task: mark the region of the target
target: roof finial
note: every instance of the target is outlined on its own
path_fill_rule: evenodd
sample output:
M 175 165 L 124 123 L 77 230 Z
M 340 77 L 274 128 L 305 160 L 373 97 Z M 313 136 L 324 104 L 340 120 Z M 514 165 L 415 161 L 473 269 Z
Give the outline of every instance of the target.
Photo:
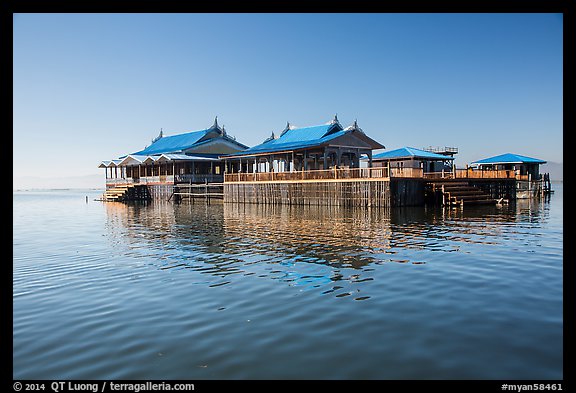
M 222 127 L 222 135 L 225 136 L 226 136 L 226 132 L 224 124 Z
M 218 127 L 217 116 L 215 116 L 215 117 L 214 123 L 212 127 L 213 128 L 220 128 Z
M 357 123 L 357 119 L 356 118 L 353 124 L 353 129 L 358 131 L 362 133 L 364 133 L 364 131 L 359 127 Z
M 158 136 L 156 138 L 152 139 L 152 143 L 156 142 L 157 141 L 163 137 L 163 130 L 162 127 Z
M 265 143 L 273 140 L 276 139 L 274 132 L 272 131 L 270 136 L 266 139 L 265 139 L 263 143 Z
M 337 116 L 337 113 L 336 113 L 333 120 L 332 121 L 333 124 L 339 123 Z
M 287 124 L 284 130 L 281 132 L 280 137 L 281 137 L 287 132 L 291 129 L 291 126 L 288 120 L 287 123 Z

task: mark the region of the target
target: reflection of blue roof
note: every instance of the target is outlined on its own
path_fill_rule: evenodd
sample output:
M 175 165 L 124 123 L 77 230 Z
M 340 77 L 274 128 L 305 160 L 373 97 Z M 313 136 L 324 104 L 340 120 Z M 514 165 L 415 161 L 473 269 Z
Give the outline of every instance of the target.
M 539 159 L 538 159 L 520 155 L 509 153 L 504 154 L 500 155 L 480 160 L 472 162 L 471 164 L 515 164 L 520 163 L 543 164 L 547 162 Z
M 229 155 L 245 155 L 281 151 L 294 150 L 321 145 L 346 133 L 338 123 L 334 124 L 296 128 L 291 128 L 285 131 L 279 138 L 268 140 L 261 144 L 240 152 Z
M 410 147 L 405 147 L 397 149 L 380 153 L 373 155 L 372 160 L 383 159 L 411 158 L 424 158 L 434 160 L 453 160 L 454 158 L 450 156 L 447 156 L 427 151 Z
M 164 153 L 178 152 L 190 148 L 202 139 L 212 128 L 199 131 L 194 131 L 182 134 L 170 136 L 165 136 L 159 139 L 143 150 L 133 153 L 133 155 L 150 155 Z

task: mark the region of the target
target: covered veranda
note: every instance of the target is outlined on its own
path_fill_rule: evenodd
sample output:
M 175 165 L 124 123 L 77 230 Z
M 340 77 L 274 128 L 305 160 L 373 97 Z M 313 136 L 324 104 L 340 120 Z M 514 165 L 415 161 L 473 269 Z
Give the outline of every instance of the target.
M 139 155 L 128 155 L 123 158 L 109 161 L 102 161 L 98 168 L 104 168 L 106 173 L 106 185 L 130 184 L 166 184 L 189 183 L 222 182 L 224 170 L 223 165 L 217 157 L 192 156 L 183 154 L 162 154 L 149 156 Z

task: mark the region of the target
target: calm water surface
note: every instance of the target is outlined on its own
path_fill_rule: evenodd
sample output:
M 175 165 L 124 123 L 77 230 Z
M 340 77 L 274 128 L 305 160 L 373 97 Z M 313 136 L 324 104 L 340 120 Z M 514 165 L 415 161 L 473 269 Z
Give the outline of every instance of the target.
M 563 199 L 562 184 L 553 184 L 555 192 L 548 201 L 522 201 L 506 207 L 466 207 L 463 211 L 419 208 L 372 210 L 191 203 L 107 203 L 94 201 L 101 191 L 75 191 L 13 192 L 13 378 L 18 379 L 385 379 L 563 379 Z

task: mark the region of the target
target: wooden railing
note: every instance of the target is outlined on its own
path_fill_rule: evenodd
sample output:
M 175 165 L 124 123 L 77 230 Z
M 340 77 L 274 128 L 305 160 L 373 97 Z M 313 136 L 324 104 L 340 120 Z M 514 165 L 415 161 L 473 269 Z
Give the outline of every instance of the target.
M 218 175 L 214 174 L 179 174 L 175 176 L 175 183 L 205 183 L 205 182 L 209 183 L 222 182 L 223 180 L 223 174 Z
M 401 168 L 377 167 L 373 168 L 334 169 L 324 170 L 318 170 L 291 172 L 271 172 L 249 173 L 239 173 L 225 174 L 225 182 L 268 181 L 290 181 L 313 180 L 359 179 L 370 178 L 384 178 L 393 177 L 435 179 L 507 179 L 528 180 L 528 175 L 516 175 L 513 170 L 487 170 L 457 169 L 453 171 L 429 172 L 423 172 L 423 168 L 411 168 L 407 167 Z
M 390 177 L 416 178 L 421 178 L 425 175 L 422 168 L 400 167 L 393 167 L 391 168 L 390 169 Z
M 423 173 L 423 177 L 427 179 L 450 179 L 454 178 L 454 173 L 450 171 L 442 171 L 440 172 L 427 172 Z
M 291 181 L 314 180 L 360 179 L 367 178 L 388 178 L 388 168 L 384 167 L 377 168 L 363 168 L 341 169 L 316 170 L 288 172 L 271 172 L 249 173 L 239 173 L 225 174 L 225 182 L 267 181 Z
M 401 168 L 376 167 L 372 168 L 348 168 L 321 170 L 286 172 L 235 173 L 224 175 L 225 182 L 270 181 L 292 181 L 315 180 L 361 179 L 394 177 L 399 178 L 451 179 L 507 179 L 528 180 L 528 175 L 516 175 L 513 170 L 487 170 L 457 169 L 453 171 L 431 172 L 423 172 L 423 168 L 413 168 L 405 167 Z M 139 184 L 164 183 L 172 184 L 185 183 L 223 182 L 222 175 L 206 174 L 186 174 L 182 175 L 171 175 L 151 176 L 136 178 L 106 178 L 106 185 Z
M 132 177 L 124 178 L 110 178 L 106 179 L 106 185 L 128 185 L 132 184 L 136 185 L 141 184 L 143 185 L 153 183 L 161 183 L 174 184 L 174 175 L 161 175 L 159 176 L 143 176 L 139 178 L 130 178 Z
M 107 178 L 106 180 L 106 184 L 109 185 L 123 185 L 130 184 L 132 183 L 132 179 L 118 178 Z
M 516 178 L 514 170 L 489 170 L 481 171 L 483 170 L 460 169 L 456 169 L 455 174 L 455 178 L 485 179 L 512 179 Z

